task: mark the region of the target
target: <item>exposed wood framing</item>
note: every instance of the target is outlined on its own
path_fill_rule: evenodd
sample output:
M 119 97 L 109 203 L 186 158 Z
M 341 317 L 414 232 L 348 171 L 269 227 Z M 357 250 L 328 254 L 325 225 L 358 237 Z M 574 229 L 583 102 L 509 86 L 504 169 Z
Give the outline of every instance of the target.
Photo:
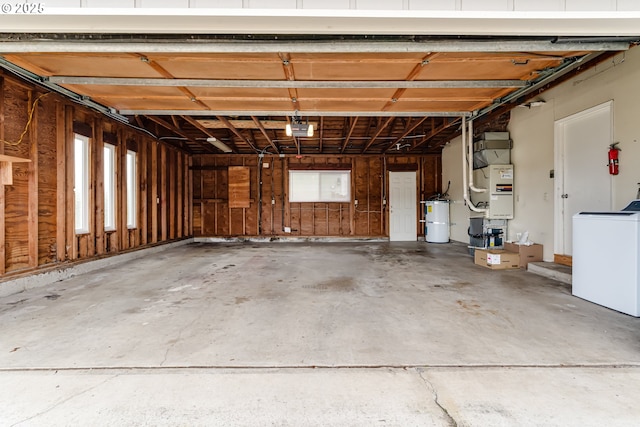
M 275 144 L 272 139 L 268 134 L 265 128 L 261 122 L 257 117 L 253 116 L 252 115 L 252 119 L 255 124 L 259 129 L 264 136 L 272 147 L 274 148 L 276 154 L 280 152 L 278 148 Z
M 6 247 L 5 224 L 5 190 L 3 185 L 0 189 L 0 274 L 4 274 L 6 270 Z M 0 76 L 0 142 L 0 154 L 4 154 L 5 150 L 4 148 L 5 134 L 5 109 L 4 105 L 5 95 L 5 81 L 4 77 Z
M 29 91 L 28 102 L 28 110 L 34 109 L 32 119 L 28 130 L 29 140 L 29 157 L 31 161 L 29 165 L 28 190 L 28 264 L 30 268 L 36 267 L 38 263 L 38 171 L 38 152 L 37 133 L 38 119 L 37 106 L 35 102 L 38 96 L 33 91 Z
M 378 128 L 374 134 L 370 139 L 370 140 L 366 145 L 363 150 L 362 153 L 363 154 L 367 151 L 376 140 L 378 137 L 383 131 L 394 119 L 394 117 L 388 117 Z
M 266 155 L 262 160 L 268 167 L 261 167 L 255 156 L 216 156 L 200 156 L 192 168 L 194 179 L 193 211 L 196 224 L 195 235 L 211 237 L 254 236 L 330 236 L 387 237 L 387 207 L 384 201 L 388 191 L 385 182 L 387 170 L 384 157 L 379 155 L 364 155 L 304 156 L 300 158 Z M 352 201 L 344 203 L 289 203 L 287 194 L 290 170 L 351 170 Z M 440 188 L 440 156 L 405 156 L 387 158 L 391 169 L 410 169 L 419 173 L 419 186 L 416 190 L 421 200 L 436 193 Z M 251 200 L 247 208 L 230 208 L 227 196 L 231 182 L 227 174 L 227 167 L 243 166 L 249 169 L 251 186 L 250 190 Z M 284 231 L 285 227 L 291 229 L 290 233 Z M 262 204 L 257 203 L 261 196 Z M 258 182 L 258 171 L 261 176 Z M 419 228 L 421 234 L 424 228 Z
M 156 142 L 151 142 L 151 160 L 150 164 L 151 170 L 151 175 L 150 204 L 149 204 L 151 215 L 151 236 L 150 243 L 157 243 L 159 233 L 158 214 L 160 207 L 160 196 L 158 190 L 158 169 L 159 165 L 158 160 L 158 152 L 159 144 Z
M 355 129 L 356 125 L 358 121 L 358 117 L 352 117 L 351 120 L 351 124 L 349 128 L 348 134 L 346 136 L 340 152 L 343 153 L 348 145 L 348 144 Z
M 0 143 L 0 154 L 27 161 L 14 167 L 13 182 L 5 191 L 0 190 L 0 276 L 35 271 L 53 264 L 100 257 L 148 245 L 153 232 L 148 225 L 153 216 L 150 209 L 149 178 L 158 176 L 159 168 L 163 167 L 161 185 L 163 202 L 170 205 L 163 209 L 162 239 L 157 239 L 157 229 L 154 243 L 191 235 L 190 172 L 188 168 L 190 156 L 150 137 L 56 96 L 41 97 L 41 89 L 0 73 L 0 140 L 10 140 L 10 144 Z M 88 136 L 90 144 L 89 193 L 89 221 L 87 234 L 75 234 L 74 153 L 74 130 Z M 104 145 L 106 141 L 116 145 L 116 231 L 111 232 L 104 230 Z M 128 230 L 126 226 L 126 163 L 127 141 L 131 149 L 138 152 L 138 228 Z M 162 163 L 152 162 L 152 147 L 161 147 Z M 156 178 L 154 192 L 158 193 L 158 182 Z
M 239 139 L 250 147 L 255 151 L 258 151 L 255 146 L 230 123 L 229 120 L 222 116 L 217 116 L 217 119 L 225 124 L 229 130 L 235 134 Z M 235 153 L 239 149 L 232 144 L 231 144 L 231 147 Z
M 96 172 L 95 173 L 96 190 L 95 195 L 95 229 L 96 255 L 103 255 L 106 251 L 106 238 L 108 237 L 105 232 L 104 224 L 105 220 L 105 207 L 104 200 L 105 196 L 104 181 L 104 142 L 103 133 L 101 130 L 105 128 L 105 123 L 97 121 L 99 131 L 95 133 L 94 154 L 95 152 L 94 163 Z
M 401 136 L 396 139 L 391 143 L 389 145 L 385 151 L 386 152 L 387 152 L 393 148 L 396 144 L 401 143 L 401 141 L 423 123 L 428 117 L 429 116 L 424 116 L 426 117 L 418 118 L 415 123 L 411 125 L 410 121 L 407 127 Z
M 78 246 L 75 237 L 75 225 L 74 221 L 75 211 L 75 204 L 73 188 L 74 188 L 74 156 L 73 143 L 74 139 L 73 128 L 73 117 L 74 111 L 72 106 L 68 105 L 65 108 L 65 125 L 66 133 L 64 142 L 65 146 L 66 179 L 60 184 L 66 187 L 65 215 L 62 216 L 66 218 L 66 241 L 67 259 L 74 260 L 78 258 Z
M 168 240 L 168 226 L 167 221 L 168 209 L 167 202 L 168 204 L 166 188 L 167 190 L 167 150 L 165 146 L 159 147 L 160 155 L 158 166 L 160 170 L 160 181 L 159 185 L 160 203 L 160 237 L 162 241 Z

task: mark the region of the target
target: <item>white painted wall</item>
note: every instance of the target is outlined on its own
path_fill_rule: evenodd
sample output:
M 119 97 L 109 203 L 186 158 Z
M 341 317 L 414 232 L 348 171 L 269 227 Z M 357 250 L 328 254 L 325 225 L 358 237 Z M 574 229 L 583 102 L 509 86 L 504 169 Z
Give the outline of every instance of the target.
M 512 160 L 515 166 L 514 190 L 515 194 L 515 218 L 509 224 L 509 238 L 514 239 L 517 232 L 529 231 L 531 240 L 544 245 L 544 258 L 548 261 L 553 260 L 554 230 L 554 180 L 549 178 L 549 173 L 554 167 L 554 121 L 614 99 L 614 141 L 620 142 L 620 174 L 612 178 L 613 208 L 618 211 L 635 198 L 640 180 L 640 48 L 635 48 L 584 73 L 541 95 L 546 102 L 542 107 L 527 108 L 521 107 L 513 110 L 509 127 L 514 144 Z M 467 242 L 468 210 L 462 203 L 462 178 L 460 154 L 460 138 L 450 143 L 443 151 L 443 182 L 452 181 L 451 197 L 457 202 L 452 205 L 452 240 Z M 607 151 L 602 152 L 602 167 L 607 168 Z

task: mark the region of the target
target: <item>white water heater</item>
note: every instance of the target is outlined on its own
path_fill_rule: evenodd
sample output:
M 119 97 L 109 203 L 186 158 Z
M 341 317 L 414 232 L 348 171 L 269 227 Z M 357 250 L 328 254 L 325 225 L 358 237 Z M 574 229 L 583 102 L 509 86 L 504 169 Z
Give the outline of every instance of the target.
M 426 219 L 425 240 L 431 243 L 448 243 L 450 236 L 449 202 L 446 200 L 434 200 L 425 202 L 425 215 Z

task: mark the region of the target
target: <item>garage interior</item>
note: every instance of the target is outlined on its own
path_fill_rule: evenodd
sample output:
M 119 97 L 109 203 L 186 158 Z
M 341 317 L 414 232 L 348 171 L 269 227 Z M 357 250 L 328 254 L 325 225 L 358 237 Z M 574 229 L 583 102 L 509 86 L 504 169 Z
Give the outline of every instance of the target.
M 420 202 L 444 194 L 442 150 L 472 120 L 475 133 L 507 130 L 511 109 L 534 102 L 547 91 L 633 47 L 627 38 L 328 36 L 1 34 L 0 151 L 4 192 L 0 192 L 0 296 L 0 343 L 1 406 L 9 425 L 140 425 L 633 425 L 640 415 L 636 406 L 640 362 L 638 320 L 573 297 L 567 285 L 520 270 L 493 271 L 474 265 L 465 243 L 431 244 L 424 242 L 423 215 L 415 216 L 416 235 L 412 242 L 390 242 L 389 172 L 416 172 L 416 212 L 423 212 Z M 290 175 L 297 171 L 349 171 L 349 201 L 311 202 L 290 200 Z M 87 229 L 77 233 L 73 142 L 79 136 L 90 140 Z M 114 146 L 114 227 L 106 227 L 104 148 Z M 47 283 L 46 276 L 97 262 L 105 268 Z M 135 203 L 131 204 L 127 161 L 135 152 Z M 288 136 L 286 126 L 313 126 L 313 136 Z M 20 293 L 7 291 L 20 280 Z

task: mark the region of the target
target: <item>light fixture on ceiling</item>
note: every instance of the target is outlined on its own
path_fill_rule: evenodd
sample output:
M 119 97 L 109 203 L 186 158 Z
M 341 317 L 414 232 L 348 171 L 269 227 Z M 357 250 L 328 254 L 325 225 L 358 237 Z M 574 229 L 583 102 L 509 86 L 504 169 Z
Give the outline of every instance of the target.
M 287 123 L 285 130 L 287 136 L 302 137 L 312 137 L 314 134 L 314 129 L 313 124 L 307 123 L 309 122 L 302 123 L 299 117 L 292 117 L 291 123 Z
M 210 137 L 206 139 L 208 140 L 207 141 L 220 150 L 225 153 L 230 153 L 234 151 L 227 145 L 221 141 L 214 137 Z

